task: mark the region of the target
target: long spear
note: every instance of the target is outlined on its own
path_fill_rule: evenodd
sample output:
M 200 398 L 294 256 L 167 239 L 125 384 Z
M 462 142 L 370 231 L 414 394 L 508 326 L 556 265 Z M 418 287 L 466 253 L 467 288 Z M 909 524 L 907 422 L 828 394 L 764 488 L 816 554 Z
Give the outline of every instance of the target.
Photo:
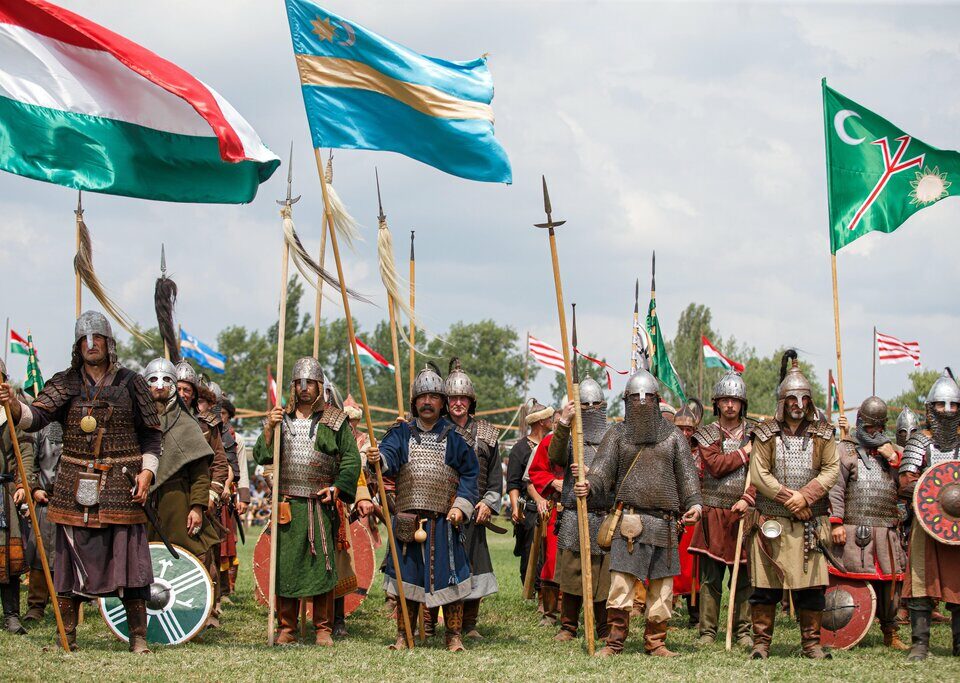
M 639 338 L 638 334 L 639 326 L 639 278 L 635 279 L 635 303 L 633 317 L 633 326 L 631 334 L 631 355 L 630 364 L 631 374 L 635 373 L 638 368 L 638 352 Z
M 322 277 L 318 276 L 316 290 L 315 311 L 314 320 L 313 357 L 319 361 L 319 345 L 320 323 L 323 281 Z M 327 234 L 326 230 L 322 227 L 319 260 L 320 268 L 324 268 L 326 249 L 326 238 Z M 327 182 L 332 183 L 333 175 L 332 159 L 332 149 L 328 158 L 326 171 L 327 175 Z
M 571 366 L 569 342 L 568 338 L 558 256 L 555 235 L 555 228 L 563 225 L 566 221 L 552 221 L 552 210 L 545 177 L 542 177 L 544 208 L 547 218 L 546 222 L 534 226 L 547 229 L 548 233 L 558 311 L 562 352 L 564 361 L 567 395 L 574 401 L 574 381 Z M 593 591 L 591 565 L 590 540 L 587 512 L 586 498 L 577 497 L 577 516 L 578 522 L 584 617 L 584 625 L 588 654 L 594 654 L 594 632 Z M 574 438 L 573 443 L 574 462 L 578 465 L 578 483 L 585 482 L 582 442 Z M 576 410 L 571 430 L 572 434 L 582 433 L 579 410 Z
M 732 571 L 727 619 L 727 627 L 725 641 L 725 649 L 729 652 L 732 648 L 732 639 L 734 623 L 734 615 L 736 607 L 736 597 L 737 585 L 741 562 L 740 561 L 744 538 L 744 529 L 747 516 L 750 513 L 745 513 L 739 521 L 735 549 L 734 563 Z M 749 466 L 745 481 L 744 493 L 750 488 L 751 482 Z
M 75 212 L 76 250 L 76 254 L 79 254 L 81 249 L 81 232 L 83 223 L 82 190 L 78 190 L 78 197 L 77 208 Z M 79 269 L 75 268 L 75 317 L 79 318 L 81 314 L 81 278 Z
M 383 278 L 387 296 L 395 381 L 395 386 L 397 405 L 397 417 L 402 420 L 405 416 L 402 385 L 397 328 L 397 315 L 395 302 L 388 279 L 385 275 Z M 379 182 L 378 172 L 375 168 L 375 174 L 379 212 L 378 217 L 379 230 L 386 233 L 383 240 L 378 239 L 378 244 L 390 247 L 392 242 L 389 237 L 389 228 L 387 224 L 386 216 L 383 210 Z M 393 262 L 393 252 L 385 253 L 385 249 L 381 249 L 379 254 L 381 274 L 394 267 Z
M 314 149 L 324 202 L 327 227 L 336 264 L 348 336 L 352 351 L 357 382 L 368 434 L 368 440 L 371 447 L 375 447 L 377 443 L 370 413 L 351 313 L 349 299 L 346 287 L 330 201 L 328 195 L 326 181 L 323 171 L 319 148 Z M 382 509 L 387 533 L 389 546 L 396 576 L 397 596 L 400 604 L 407 646 L 411 649 L 415 646 L 405 598 L 397 548 L 392 526 L 391 516 L 387 505 L 383 505 Z M 379 491 L 385 492 L 381 464 L 377 461 L 374 465 Z
M 272 647 L 275 643 L 275 614 L 279 503 L 281 456 L 281 427 L 279 423 L 274 429 L 273 437 L 273 468 L 270 550 L 268 601 L 268 645 Z M 281 405 L 281 394 L 283 385 L 285 332 L 289 254 L 289 242 L 284 235 L 282 250 L 277 359 L 276 364 L 277 405 Z M 290 160 L 288 167 L 287 192 L 286 199 L 276 201 L 282 208 L 280 212 L 283 219 L 291 218 L 293 204 L 299 200 L 300 196 L 292 197 L 292 142 Z
M 410 290 L 409 299 L 409 305 L 411 312 L 415 311 L 415 252 L 414 247 L 415 231 L 411 229 L 410 234 L 409 281 Z M 410 317 L 409 348 L 409 386 L 412 392 L 412 387 L 415 376 L 415 339 L 416 323 L 415 318 L 412 314 Z

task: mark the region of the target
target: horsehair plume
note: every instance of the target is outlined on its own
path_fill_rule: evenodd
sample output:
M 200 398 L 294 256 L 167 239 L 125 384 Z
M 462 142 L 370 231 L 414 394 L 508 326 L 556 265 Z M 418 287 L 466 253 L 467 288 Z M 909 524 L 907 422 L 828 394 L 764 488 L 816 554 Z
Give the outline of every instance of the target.
M 796 349 L 787 349 L 782 356 L 779 377 L 779 381 L 782 382 L 786 375 L 787 371 L 788 361 L 792 360 L 794 365 L 796 365 L 798 356 Z
M 455 356 L 450 359 L 448 367 L 448 375 L 456 370 L 462 370 L 462 366 L 460 361 L 458 357 Z
M 93 261 L 91 236 L 82 216 L 82 211 L 78 211 L 77 215 L 78 231 L 80 236 L 79 247 L 74 259 L 74 268 L 83 283 L 108 314 L 125 330 L 140 341 L 150 344 L 150 340 L 140 331 L 137 325 L 120 307 L 106 291 L 94 270 Z
M 296 232 L 290 207 L 286 206 L 281 211 L 284 236 L 290 250 L 290 254 L 296 267 L 304 278 L 312 287 L 316 288 L 316 278 L 319 277 L 332 287 L 339 289 L 340 285 L 338 278 L 319 266 L 306 251 Z M 349 288 L 346 288 L 348 295 L 355 300 L 367 303 L 371 303 L 366 297 Z
M 438 365 L 432 361 L 427 360 L 425 364 L 424 370 L 428 369 L 433 371 L 438 375 L 443 376 Z
M 177 364 L 180 360 L 179 345 L 173 316 L 178 290 L 176 283 L 171 278 L 161 277 L 156 280 L 155 293 L 155 304 L 159 333 L 169 353 L 171 362 Z
M 362 240 L 358 222 L 354 219 L 337 193 L 333 186 L 333 158 L 332 151 L 326 165 L 325 177 L 327 185 L 327 191 L 328 207 L 332 217 L 334 228 L 342 240 L 349 248 L 354 249 L 354 242 Z
M 423 330 L 426 336 L 429 332 L 417 317 L 404 293 L 403 287 L 409 288 L 398 272 L 394 257 L 394 250 L 391 233 L 384 216 L 379 219 L 378 240 L 378 257 L 381 279 L 394 308 L 398 331 L 400 335 L 409 348 L 413 346 L 405 330 L 405 326 L 400 323 L 400 314 L 401 310 L 414 324 L 417 328 Z

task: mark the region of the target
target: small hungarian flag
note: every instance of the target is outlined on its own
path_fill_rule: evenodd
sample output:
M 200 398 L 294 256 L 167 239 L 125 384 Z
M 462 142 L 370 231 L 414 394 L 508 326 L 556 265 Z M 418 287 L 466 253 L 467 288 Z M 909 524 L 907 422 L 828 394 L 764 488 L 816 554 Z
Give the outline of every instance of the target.
M 912 137 L 878 115 L 828 87 L 823 79 L 823 97 L 831 253 L 872 231 L 893 232 L 914 213 L 960 190 L 960 185 L 953 187 L 955 179 L 960 178 L 960 152 L 939 150 Z
M 657 315 L 655 297 L 652 290 L 646 322 L 646 327 L 652 343 L 650 362 L 650 372 L 676 396 L 682 404 L 686 402 L 686 397 L 675 369 L 668 357 L 665 341 L 662 334 Z
M 726 370 L 734 370 L 740 373 L 744 372 L 745 366 L 725 356 L 711 343 L 707 337 L 701 336 L 704 361 L 704 367 L 720 368 Z
M 44 385 L 44 381 L 41 373 L 35 348 L 33 344 L 32 335 L 28 329 L 27 353 L 28 357 L 27 364 L 27 376 L 23 386 L 25 392 L 36 398 L 43 389 Z
M 358 338 L 356 338 L 360 361 L 361 365 L 367 367 L 383 367 L 393 371 L 395 367 L 390 363 L 381 355 L 366 345 Z
M 831 411 L 835 414 L 839 414 L 840 409 L 838 395 L 838 391 L 835 379 L 831 372 L 830 379 L 830 388 L 829 386 L 830 395 Z
M 16 354 L 29 355 L 28 342 L 11 328 L 10 333 L 10 351 Z

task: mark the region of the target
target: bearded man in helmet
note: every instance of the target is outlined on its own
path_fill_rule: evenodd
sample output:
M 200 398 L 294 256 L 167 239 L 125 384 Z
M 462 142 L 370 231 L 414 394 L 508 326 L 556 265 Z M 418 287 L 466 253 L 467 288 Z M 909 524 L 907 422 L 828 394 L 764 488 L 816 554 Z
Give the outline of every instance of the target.
M 828 494 L 838 480 L 839 466 L 833 425 L 821 420 L 814 404 L 811 385 L 800 370 L 795 350 L 788 350 L 782 357 L 776 416 L 756 425 L 753 430 L 750 475 L 757 492 L 756 507 L 760 515 L 758 528 L 751 530 L 750 567 L 753 592 L 750 598 L 754 643 L 751 658 L 767 659 L 772 638 L 777 604 L 782 601 L 784 589 L 792 591 L 800 622 L 803 657 L 818 659 L 831 657 L 820 645 L 821 625 L 829 576 L 824 551 L 830 544 Z
M 311 357 L 297 359 L 293 368 L 288 407 L 274 406 L 267 415 L 263 430 L 254 447 L 254 458 L 259 465 L 273 464 L 273 440 L 279 424 L 280 454 L 279 477 L 274 477 L 273 485 L 279 487 L 278 521 L 276 594 L 279 625 L 278 645 L 296 643 L 300 599 L 311 599 L 317 646 L 331 646 L 337 580 L 336 551 L 346 544 L 343 505 L 353 503 L 360 470 L 360 455 L 345 413 L 326 402 L 324 374 L 318 361 Z
M 464 601 L 472 591 L 470 565 L 463 537 L 463 525 L 471 519 L 479 499 L 477 481 L 479 466 L 475 452 L 446 417 L 444 383 L 435 366 L 429 365 L 416 375 L 411 392 L 411 420 L 397 422 L 385 435 L 379 446 L 368 448 L 367 457 L 370 463 L 382 462 L 383 474 L 394 478 L 396 483 L 396 514 L 392 519 L 408 613 L 416 615 L 419 602 L 429 609 L 442 606 L 444 614 L 446 648 L 452 652 L 464 651 L 461 636 Z M 388 595 L 397 595 L 397 578 L 389 552 L 385 564 L 385 588 Z M 402 609 L 397 611 L 397 638 L 391 649 L 406 649 Z
M 905 578 L 903 596 L 907 602 L 910 615 L 912 645 L 907 658 L 912 661 L 922 661 L 928 657 L 931 618 L 936 602 L 943 600 L 951 614 L 952 654 L 960 657 L 960 546 L 938 542 L 925 531 L 914 513 L 910 531 L 908 549 L 908 574 Z M 900 496 L 911 506 L 918 479 L 929 467 L 960 459 L 960 388 L 948 367 L 934 383 L 927 396 L 925 404 L 927 429 L 915 432 L 906 443 L 898 472 Z
M 858 410 L 855 430 L 842 438 L 838 445 L 840 472 L 838 481 L 830 493 L 830 518 L 835 555 L 842 556 L 843 571 L 829 566 L 830 573 L 852 579 L 870 581 L 877 595 L 877 613 L 885 645 L 896 650 L 910 649 L 900 640 L 896 616 L 896 597 L 891 583 L 903 580 L 906 558 L 901 542 L 897 479 L 901 455 L 885 434 L 888 407 L 880 397 L 872 396 L 864 400 Z M 846 432 L 848 424 L 845 416 L 839 416 L 840 432 Z
M 751 592 L 749 575 L 746 569 L 746 552 L 736 557 L 736 546 L 740 519 L 755 503 L 756 487 L 745 488 L 751 450 L 750 436 L 751 427 L 746 418 L 748 402 L 745 382 L 737 372 L 730 371 L 721 378 L 714 387 L 712 399 L 715 422 L 698 428 L 693 437 L 695 454 L 702 469 L 702 492 L 704 508 L 702 517 L 694 530 L 689 552 L 699 555 L 700 583 L 699 601 L 700 617 L 699 626 L 700 644 L 709 644 L 716 641 L 725 573 L 732 574 L 735 563 L 741 564 L 735 591 L 735 619 L 734 626 L 737 644 L 752 649 L 750 610 L 748 600 Z
M 0 383 L 0 402 L 10 407 L 15 424 L 27 432 L 37 432 L 55 420 L 63 426 L 64 443 L 48 514 L 49 521 L 57 524 L 55 586 L 70 648 L 75 650 L 77 617 L 81 602 L 100 597 L 118 596 L 123 602 L 130 631 L 129 650 L 136 653 L 147 653 L 146 636 L 147 617 L 146 604 L 153 575 L 143 507 L 160 461 L 162 436 L 155 404 L 143 376 L 118 365 L 116 343 L 108 320 L 99 312 L 87 311 L 76 322 L 71 367 L 54 375 L 30 406 L 16 400 L 8 383 Z M 125 470 L 137 477 L 133 494 Z
M 577 476 L 577 467 L 573 457 L 573 444 L 571 438 L 571 426 L 576 407 L 573 402 L 568 402 L 563 408 L 553 433 L 544 437 L 551 465 L 564 469 L 560 501 L 562 508 L 557 517 L 557 578 L 563 597 L 560 613 L 561 629 L 554 639 L 563 642 L 576 640 L 583 601 L 581 562 L 576 500 L 574 486 Z M 588 499 L 587 511 L 590 540 L 590 557 L 593 585 L 593 608 L 598 638 L 605 639 L 608 635 L 606 607 L 610 584 L 610 565 L 608 552 L 597 545 L 598 530 L 610 507 L 610 497 L 598 494 Z M 606 415 L 607 405 L 601 386 L 594 379 L 587 377 L 579 385 L 583 435 L 583 461 L 587 472 L 595 463 L 599 446 L 608 428 Z
M 607 496 L 613 493 L 613 503 L 622 515 L 614 534 L 610 552 L 611 583 L 607 604 L 608 635 L 605 647 L 597 652 L 597 656 L 608 656 L 622 653 L 629 628 L 629 611 L 633 604 L 636 582 L 649 581 L 646 605 L 644 649 L 648 655 L 668 657 L 677 655 L 666 647 L 666 636 L 673 603 L 673 577 L 680 573 L 678 545 L 681 524 L 697 522 L 702 508 L 697 472 L 687 439 L 661 415 L 658 380 L 642 368 L 629 379 L 624 391 L 625 419 L 609 429 L 600 444 L 596 460 L 585 482 L 574 484 L 576 496 Z
M 499 448 L 499 432 L 494 426 L 485 420 L 474 418 L 477 405 L 476 390 L 470 377 L 463 371 L 459 359 L 453 358 L 444 385 L 449 418 L 456 426 L 459 432 L 473 449 L 478 459 L 478 490 L 479 500 L 475 508 L 473 518 L 466 523 L 465 528 L 467 550 L 471 568 L 471 593 L 464 599 L 462 632 L 467 638 L 481 638 L 477 626 L 481 598 L 498 593 L 498 583 L 494 573 L 486 536 L 486 525 L 500 510 L 503 487 L 503 472 Z

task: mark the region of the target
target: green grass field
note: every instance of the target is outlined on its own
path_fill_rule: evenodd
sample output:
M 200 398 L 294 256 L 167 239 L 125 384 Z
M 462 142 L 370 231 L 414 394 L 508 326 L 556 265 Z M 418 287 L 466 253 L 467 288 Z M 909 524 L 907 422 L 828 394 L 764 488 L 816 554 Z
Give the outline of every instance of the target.
M 949 657 L 949 626 L 934 626 L 933 655 L 925 665 L 908 665 L 902 654 L 883 649 L 878 626 L 853 652 L 838 652 L 832 661 L 816 662 L 799 659 L 799 630 L 785 618 L 778 621 L 772 656 L 765 662 L 750 662 L 742 651 L 724 652 L 722 644 L 697 650 L 694 631 L 679 626 L 687 621 L 684 611 L 677 615 L 667 644 L 684 655 L 667 661 L 642 654 L 642 621 L 634 620 L 625 655 L 605 660 L 588 659 L 580 643 L 553 643 L 554 629 L 538 628 L 534 606 L 521 600 L 518 574 L 510 537 L 492 535 L 491 544 L 502 593 L 482 603 L 481 622 L 482 642 L 467 642 L 468 652 L 455 655 L 444 651 L 441 634 L 415 652 L 388 652 L 396 628 L 385 616 L 379 580 L 360 609 L 347 620 L 351 638 L 328 650 L 309 645 L 270 649 L 265 646 L 265 610 L 253 602 L 250 566 L 252 542 L 242 549 L 243 564 L 235 604 L 226 608 L 220 630 L 207 632 L 187 645 L 157 650 L 151 656 L 138 657 L 127 653 L 125 644 L 115 640 L 91 607 L 77 637 L 82 651 L 68 656 L 49 648 L 55 631 L 52 613 L 26 636 L 0 635 L 0 658 L 8 681 L 101 680 L 174 681 L 393 680 L 571 681 L 575 680 L 832 681 L 960 680 L 960 658 Z

